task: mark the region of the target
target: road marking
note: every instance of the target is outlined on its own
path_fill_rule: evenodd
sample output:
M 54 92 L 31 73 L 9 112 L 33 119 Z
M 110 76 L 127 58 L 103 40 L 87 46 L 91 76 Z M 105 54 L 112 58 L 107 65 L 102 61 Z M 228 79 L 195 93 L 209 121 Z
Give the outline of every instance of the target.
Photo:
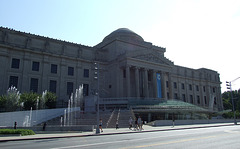
M 100 145 L 107 144 L 120 143 L 128 141 L 128 142 L 131 141 L 139 141 L 152 139 L 166 137 L 172 137 L 172 136 L 176 137 L 175 133 L 174 135 L 168 135 L 152 137 L 144 138 L 135 139 L 127 140 L 123 140 L 107 142 L 103 142 L 90 144 L 79 145 L 71 146 L 60 147 L 52 148 L 50 149 L 59 149 L 74 148 L 85 147 Z M 182 142 L 192 141 L 192 139 L 187 139 L 183 140 L 180 140 L 168 142 L 163 142 L 158 144 L 152 145 L 149 146 L 155 146 L 159 145 L 175 143 L 179 143 L 179 141 Z M 195 140 L 201 139 L 205 139 L 215 137 L 217 136 L 209 136 L 209 137 L 193 138 Z M 194 134 L 196 133 L 187 133 L 178 135 L 176 136 L 184 136 Z M 134 147 L 124 148 L 122 149 L 137 148 L 141 148 L 141 146 L 136 146 Z M 218 135 L 218 137 L 221 136 L 223 135 Z M 145 147 L 149 147 L 147 146 L 142 146 Z M 203 133 L 205 133 L 204 131 Z
M 226 130 L 223 132 L 232 133 L 239 133 L 239 131 Z
M 162 145 L 169 144 L 179 143 L 191 141 L 199 140 L 203 139 L 207 139 L 217 137 L 215 136 L 210 136 L 206 137 L 202 137 L 189 139 L 178 140 L 174 141 L 163 142 L 161 143 L 153 144 L 138 146 L 123 148 L 120 149 L 126 149 L 141 148 L 150 147 Z

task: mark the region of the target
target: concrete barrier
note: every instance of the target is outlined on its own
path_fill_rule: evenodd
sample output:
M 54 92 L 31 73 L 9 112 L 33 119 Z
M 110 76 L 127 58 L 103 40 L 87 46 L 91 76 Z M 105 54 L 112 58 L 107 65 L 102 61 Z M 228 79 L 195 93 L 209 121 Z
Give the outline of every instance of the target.
M 25 127 L 34 126 L 42 123 L 43 122 L 47 121 L 59 116 L 64 115 L 64 110 L 68 111 L 67 110 L 67 108 L 59 108 L 57 109 L 49 109 L 39 110 L 25 111 L 7 112 L 0 113 L 0 127 L 9 127 L 14 126 L 14 122 L 17 122 L 17 127 Z M 71 112 L 79 111 L 80 113 L 80 108 L 78 107 L 76 108 L 72 108 Z

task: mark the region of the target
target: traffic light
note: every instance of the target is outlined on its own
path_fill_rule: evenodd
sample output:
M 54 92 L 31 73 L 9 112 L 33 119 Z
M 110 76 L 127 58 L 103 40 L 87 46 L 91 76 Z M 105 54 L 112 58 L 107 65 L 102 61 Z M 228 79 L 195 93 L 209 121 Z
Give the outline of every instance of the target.
M 227 89 L 231 89 L 231 82 L 226 81 L 226 83 Z

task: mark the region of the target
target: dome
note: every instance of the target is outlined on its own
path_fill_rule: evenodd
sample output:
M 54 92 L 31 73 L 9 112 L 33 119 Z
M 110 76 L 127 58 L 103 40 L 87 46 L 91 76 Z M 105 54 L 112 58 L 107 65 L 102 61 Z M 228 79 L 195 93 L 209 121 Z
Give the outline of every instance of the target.
M 144 41 L 143 38 L 134 32 L 126 28 L 121 28 L 119 29 L 118 29 L 114 31 L 104 38 L 103 41 L 105 41 L 113 39 L 120 39 L 140 41 Z

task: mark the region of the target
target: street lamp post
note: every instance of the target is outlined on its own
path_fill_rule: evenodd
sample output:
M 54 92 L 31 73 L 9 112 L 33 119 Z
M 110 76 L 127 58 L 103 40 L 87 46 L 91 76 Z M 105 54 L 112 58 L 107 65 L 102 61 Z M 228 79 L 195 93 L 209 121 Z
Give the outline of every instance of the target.
M 94 67 L 95 71 L 95 75 L 97 75 L 93 77 L 96 79 L 97 79 L 97 92 L 96 90 L 95 94 L 97 97 L 97 123 L 96 130 L 96 134 L 99 134 L 100 133 L 99 126 L 99 64 L 95 62 L 94 64 L 95 66 L 94 65 L 95 69 Z
M 234 103 L 232 92 L 232 82 L 233 82 L 240 78 L 239 76 L 238 78 L 237 78 L 234 80 L 230 82 L 225 81 L 227 82 L 226 83 L 227 89 L 230 89 L 231 95 L 232 105 L 232 109 L 234 113 L 234 124 L 237 125 L 236 117 L 236 113 Z

